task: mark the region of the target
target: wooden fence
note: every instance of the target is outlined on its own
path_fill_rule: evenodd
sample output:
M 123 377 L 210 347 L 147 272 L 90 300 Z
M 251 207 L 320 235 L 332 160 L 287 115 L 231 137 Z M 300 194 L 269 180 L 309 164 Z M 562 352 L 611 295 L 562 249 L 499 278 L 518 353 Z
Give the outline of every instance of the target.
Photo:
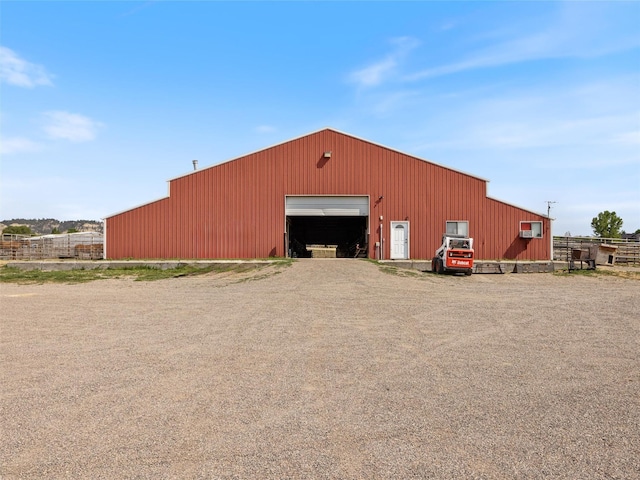
M 612 245 L 618 247 L 615 256 L 615 263 L 627 265 L 640 265 L 640 242 L 621 239 L 590 237 L 554 237 L 553 248 L 554 246 L 554 260 L 563 261 L 569 261 L 571 258 L 571 253 L 573 249 L 586 249 L 588 245 L 597 244 L 603 244 Z
M 0 259 L 6 260 L 23 259 L 31 260 L 65 258 L 94 260 L 103 258 L 103 236 L 85 236 L 77 234 L 62 235 L 49 235 L 35 238 L 21 235 L 3 235 L 0 244 Z M 617 246 L 615 264 L 634 265 L 640 265 L 640 242 L 620 239 L 589 237 L 554 237 L 553 245 L 554 249 L 554 260 L 561 261 L 571 261 L 572 249 L 578 249 L 585 250 L 589 244 L 607 244 Z
M 103 258 L 103 235 L 80 233 L 71 234 L 49 235 L 34 237 L 20 235 L 2 235 L 0 242 L 0 260 L 31 260 L 54 259 L 78 259 L 95 260 Z

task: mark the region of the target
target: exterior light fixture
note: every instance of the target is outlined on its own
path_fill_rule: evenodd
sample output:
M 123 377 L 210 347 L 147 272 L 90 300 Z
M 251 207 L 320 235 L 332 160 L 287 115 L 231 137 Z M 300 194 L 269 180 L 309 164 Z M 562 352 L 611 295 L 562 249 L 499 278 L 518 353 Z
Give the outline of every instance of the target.
M 332 152 L 330 151 L 325 151 L 323 155 L 323 157 L 328 159 L 331 158 L 332 154 Z

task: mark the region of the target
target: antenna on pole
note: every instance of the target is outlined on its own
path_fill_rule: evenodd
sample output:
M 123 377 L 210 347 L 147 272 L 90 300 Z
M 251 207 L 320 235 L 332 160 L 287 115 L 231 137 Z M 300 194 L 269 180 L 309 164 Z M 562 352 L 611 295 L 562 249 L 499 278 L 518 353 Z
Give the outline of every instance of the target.
M 547 216 L 550 217 L 550 215 L 551 205 L 557 203 L 556 201 L 546 201 L 547 205 Z

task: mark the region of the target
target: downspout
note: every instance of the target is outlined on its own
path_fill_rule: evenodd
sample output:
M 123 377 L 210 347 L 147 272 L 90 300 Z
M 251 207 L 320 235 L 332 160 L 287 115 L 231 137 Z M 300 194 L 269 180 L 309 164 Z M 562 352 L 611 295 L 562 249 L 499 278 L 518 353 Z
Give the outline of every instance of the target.
M 550 217 L 548 217 L 549 221 L 549 227 L 550 247 L 550 262 L 552 262 L 553 264 L 554 258 L 554 245 L 552 223 L 553 219 Z
M 103 219 L 103 260 L 107 259 L 107 218 Z
M 553 241 L 552 220 L 554 220 L 550 217 L 551 205 L 557 203 L 556 201 L 546 201 L 547 205 L 547 217 L 549 221 L 549 226 L 550 248 L 550 261 L 553 262 L 553 253 L 554 255 L 553 246 Z

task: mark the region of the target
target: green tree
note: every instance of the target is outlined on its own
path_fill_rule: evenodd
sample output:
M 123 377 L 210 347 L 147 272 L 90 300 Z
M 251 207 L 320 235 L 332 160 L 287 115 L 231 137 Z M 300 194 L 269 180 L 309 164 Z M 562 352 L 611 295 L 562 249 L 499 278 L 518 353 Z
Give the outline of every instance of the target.
M 77 233 L 80 231 L 75 228 L 69 228 L 67 231 L 67 233 Z
M 11 234 L 32 235 L 32 232 L 33 233 L 30 227 L 25 225 L 21 225 L 17 226 L 9 226 L 4 229 L 2 233 L 5 234 Z
M 624 221 L 614 212 L 610 212 L 608 210 L 599 213 L 598 216 L 592 219 L 591 226 L 595 234 L 600 237 L 609 238 L 619 238 L 621 235 L 621 228 Z
M 60 234 L 60 232 L 59 228 L 55 227 L 54 227 L 51 232 L 51 234 Z

